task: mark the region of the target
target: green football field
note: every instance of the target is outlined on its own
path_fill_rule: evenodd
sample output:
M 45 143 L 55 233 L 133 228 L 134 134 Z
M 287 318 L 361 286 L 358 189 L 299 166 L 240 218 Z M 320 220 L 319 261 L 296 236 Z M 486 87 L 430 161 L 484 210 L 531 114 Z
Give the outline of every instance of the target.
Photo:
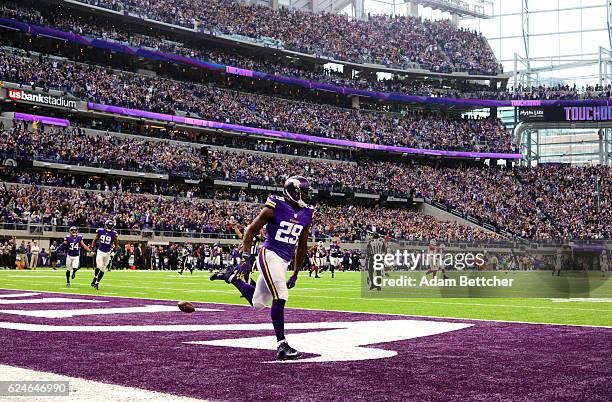
M 333 280 L 326 271 L 320 279 L 310 278 L 307 273 L 302 273 L 295 288 L 290 290 L 289 307 L 330 310 L 404 314 L 408 315 L 463 318 L 541 323 L 612 326 L 612 283 L 598 272 L 590 273 L 587 278 L 580 278 L 592 284 L 590 293 L 568 298 L 533 298 L 519 297 L 507 298 L 439 297 L 439 289 L 435 288 L 415 294 L 427 297 L 417 297 L 404 291 L 396 292 L 385 289 L 381 292 L 362 290 L 362 274 L 354 272 L 338 272 Z M 196 271 L 191 276 L 188 271 L 182 276 L 173 271 L 112 271 L 105 275 L 97 292 L 89 286 L 93 271 L 89 269 L 81 269 L 69 289 L 65 285 L 65 270 L 38 269 L 33 271 L 0 270 L 0 288 L 13 289 L 144 298 L 239 304 L 246 304 L 234 287 L 223 282 L 210 282 L 208 272 Z M 506 274 L 498 273 L 500 278 L 514 278 L 519 284 L 528 287 L 534 284 L 564 282 L 564 278 L 552 278 L 550 272 L 518 272 Z M 412 271 L 411 276 L 418 280 L 424 274 Z

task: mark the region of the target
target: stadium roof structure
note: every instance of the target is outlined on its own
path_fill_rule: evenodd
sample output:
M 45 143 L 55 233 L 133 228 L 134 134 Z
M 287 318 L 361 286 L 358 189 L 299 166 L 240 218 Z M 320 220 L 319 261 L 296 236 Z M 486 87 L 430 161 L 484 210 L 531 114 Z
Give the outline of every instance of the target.
M 488 19 L 493 18 L 493 2 L 489 0 L 411 0 L 410 3 L 417 4 L 437 10 L 466 18 L 475 18 Z
M 471 18 L 488 19 L 493 18 L 493 0 L 372 0 L 376 2 L 395 6 L 404 3 L 415 8 L 419 5 L 450 14 L 459 18 Z M 355 18 L 361 19 L 366 17 L 368 11 L 364 0 L 258 0 L 254 1 L 250 0 L 238 0 L 247 3 L 254 3 L 268 6 L 275 9 L 281 6 L 288 7 L 304 11 L 340 13 L 345 12 L 350 5 L 351 8 L 349 14 Z

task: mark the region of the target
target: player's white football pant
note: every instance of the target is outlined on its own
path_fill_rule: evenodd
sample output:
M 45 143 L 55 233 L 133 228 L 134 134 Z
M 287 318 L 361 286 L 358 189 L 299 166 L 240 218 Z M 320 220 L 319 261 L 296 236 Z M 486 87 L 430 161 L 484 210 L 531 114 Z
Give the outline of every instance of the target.
M 77 269 L 79 268 L 80 258 L 79 256 L 68 256 L 67 254 L 66 259 L 66 269 Z
M 286 273 L 289 262 L 281 258 L 274 252 L 263 247 L 259 251 L 256 266 L 258 267 L 260 274 L 256 283 L 255 291 L 253 297 L 253 305 L 256 309 L 260 310 L 267 306 L 272 300 L 281 299 L 288 300 L 288 290 L 286 284 Z
M 106 270 L 110 261 L 110 252 L 102 252 L 98 250 L 96 256 L 96 267 L 102 271 L 102 272 L 106 272 Z

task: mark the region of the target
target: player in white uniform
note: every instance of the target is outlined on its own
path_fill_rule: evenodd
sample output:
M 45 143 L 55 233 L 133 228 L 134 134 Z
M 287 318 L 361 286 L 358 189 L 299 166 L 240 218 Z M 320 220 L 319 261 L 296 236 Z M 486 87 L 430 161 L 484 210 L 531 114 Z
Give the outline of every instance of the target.
M 426 262 L 428 269 L 425 274 L 426 276 L 430 273 L 433 273 L 432 277 L 435 278 L 437 274 L 438 270 L 442 268 L 442 264 L 440 252 L 441 248 L 437 245 L 437 241 L 433 238 L 428 246 Z
M 222 269 L 222 263 L 223 251 L 219 243 L 218 243 L 214 245 L 212 252 L 212 263 L 213 269 L 218 270 Z
M 326 263 L 326 257 L 327 255 L 324 244 L 322 241 L 318 241 L 318 246 L 316 250 L 316 259 L 317 265 L 321 271 L 325 269 Z

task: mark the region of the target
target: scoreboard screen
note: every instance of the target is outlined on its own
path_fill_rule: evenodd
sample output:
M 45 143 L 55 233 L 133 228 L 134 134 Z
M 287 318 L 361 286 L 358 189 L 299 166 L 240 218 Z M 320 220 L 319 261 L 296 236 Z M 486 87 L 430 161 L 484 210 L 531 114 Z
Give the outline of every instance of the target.
M 558 106 L 554 107 L 518 107 L 518 117 L 519 121 L 534 122 L 573 122 L 596 121 L 612 121 L 612 106 Z

